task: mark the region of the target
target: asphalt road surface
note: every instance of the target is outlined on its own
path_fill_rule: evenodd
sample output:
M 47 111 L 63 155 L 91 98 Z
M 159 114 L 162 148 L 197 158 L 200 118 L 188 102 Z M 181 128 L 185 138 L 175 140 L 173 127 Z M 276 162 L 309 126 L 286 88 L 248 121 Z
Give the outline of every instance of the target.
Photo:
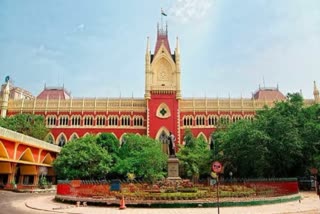
M 0 214 L 37 214 L 44 213 L 44 212 L 33 210 L 28 208 L 24 206 L 24 201 L 28 199 L 33 198 L 39 197 L 47 195 L 54 195 L 54 193 L 37 193 L 39 194 L 33 193 L 17 193 L 9 191 L 6 191 L 0 190 Z

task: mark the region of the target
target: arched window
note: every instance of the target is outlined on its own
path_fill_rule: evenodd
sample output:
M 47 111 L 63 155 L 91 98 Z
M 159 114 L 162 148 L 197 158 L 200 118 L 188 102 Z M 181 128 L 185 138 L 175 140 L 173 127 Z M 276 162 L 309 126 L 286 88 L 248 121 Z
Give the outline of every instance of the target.
M 197 137 L 198 139 L 202 139 L 203 141 L 207 143 L 208 142 L 207 138 L 203 132 L 200 132 Z
M 251 121 L 253 121 L 254 117 L 254 115 L 246 115 L 245 114 L 244 119 Z
M 242 119 L 242 116 L 240 115 L 233 115 L 232 118 L 232 122 L 236 122 Z
M 92 126 L 93 124 L 93 116 L 86 115 L 88 116 L 84 116 L 84 126 Z
M 75 133 L 73 133 L 70 138 L 70 142 L 71 141 L 75 140 L 79 138 L 77 134 Z
M 59 125 L 62 126 L 67 126 L 69 121 L 69 117 L 67 115 L 63 115 L 59 117 Z
M 50 133 L 46 136 L 45 141 L 51 144 L 54 144 L 54 139 L 51 133 Z
M 208 118 L 208 125 L 211 126 L 216 126 L 218 122 L 218 117 L 215 115 L 210 115 Z
M 96 125 L 99 126 L 105 126 L 106 124 L 106 120 L 105 116 L 97 116 L 96 119 Z
M 52 115 L 48 115 L 50 116 L 47 116 L 46 121 L 46 125 L 49 126 L 55 126 L 56 124 L 56 116 Z
M 108 121 L 109 121 L 109 125 L 112 126 L 117 126 L 118 124 L 118 117 L 116 116 L 109 116 Z
M 122 135 L 119 140 L 120 144 L 120 146 L 123 146 L 126 142 L 126 133 L 122 134 Z
M 58 146 L 63 147 L 65 145 L 67 141 L 66 142 L 66 137 L 62 134 L 59 138 L 58 142 Z
M 71 125 L 74 126 L 80 126 L 81 124 L 81 116 L 79 115 L 75 115 L 71 117 Z
M 196 116 L 196 124 L 197 126 L 201 126 L 205 125 L 205 116 L 201 115 L 200 116 Z
M 131 116 L 125 115 L 121 117 L 121 125 L 124 126 L 130 126 L 130 117 Z
M 143 117 L 141 116 L 138 116 L 134 117 L 134 126 L 143 126 Z
M 192 126 L 193 117 L 191 116 L 185 116 L 183 119 L 183 125 L 186 126 Z

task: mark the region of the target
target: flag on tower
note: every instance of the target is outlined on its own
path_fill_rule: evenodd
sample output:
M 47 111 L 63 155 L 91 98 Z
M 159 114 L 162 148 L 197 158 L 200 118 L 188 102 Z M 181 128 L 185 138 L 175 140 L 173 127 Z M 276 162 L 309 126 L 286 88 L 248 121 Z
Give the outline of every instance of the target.
M 161 7 L 161 15 L 166 16 L 168 15 L 163 11 L 163 10 Z

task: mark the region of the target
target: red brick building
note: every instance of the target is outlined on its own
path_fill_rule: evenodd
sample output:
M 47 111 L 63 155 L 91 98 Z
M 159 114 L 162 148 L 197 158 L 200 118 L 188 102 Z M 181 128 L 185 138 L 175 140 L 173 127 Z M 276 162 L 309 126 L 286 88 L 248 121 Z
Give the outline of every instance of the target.
M 185 128 L 190 128 L 196 137 L 203 136 L 207 142 L 211 142 L 210 135 L 215 131 L 217 123 L 221 121 L 228 123 L 243 119 L 251 120 L 254 116 L 256 111 L 266 105 L 271 106 L 276 100 L 284 100 L 285 96 L 276 88 L 261 88 L 250 98 L 200 98 L 186 99 L 182 97 L 181 84 L 181 77 L 182 73 L 180 65 L 180 55 L 179 42 L 177 37 L 175 47 L 172 51 L 169 44 L 167 29 L 158 28 L 154 52 L 151 53 L 148 39 L 145 57 L 145 92 L 144 97 L 139 99 L 133 98 L 74 98 L 63 88 L 45 88 L 38 96 L 32 99 L 11 99 L 10 94 L 10 81 L 7 81 L 2 91 L 1 101 L 1 113 L 2 117 L 23 113 L 39 114 L 45 117 L 47 125 L 51 130 L 46 140 L 54 144 L 62 145 L 73 139 L 89 134 L 98 134 L 104 132 L 111 132 L 121 141 L 123 136 L 127 133 L 135 133 L 141 135 L 146 135 L 159 140 L 166 139 L 170 131 L 176 136 L 176 144 L 182 144 Z M 319 101 L 319 93 L 315 84 L 314 99 L 305 100 L 306 105 L 312 104 Z

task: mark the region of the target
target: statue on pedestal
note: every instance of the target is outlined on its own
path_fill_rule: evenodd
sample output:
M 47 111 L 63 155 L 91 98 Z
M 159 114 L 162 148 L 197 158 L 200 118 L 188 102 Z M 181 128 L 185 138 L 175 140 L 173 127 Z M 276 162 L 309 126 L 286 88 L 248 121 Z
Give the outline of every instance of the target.
M 170 132 L 169 137 L 168 135 L 169 147 L 169 155 L 175 157 L 175 140 L 176 140 L 174 135 Z

